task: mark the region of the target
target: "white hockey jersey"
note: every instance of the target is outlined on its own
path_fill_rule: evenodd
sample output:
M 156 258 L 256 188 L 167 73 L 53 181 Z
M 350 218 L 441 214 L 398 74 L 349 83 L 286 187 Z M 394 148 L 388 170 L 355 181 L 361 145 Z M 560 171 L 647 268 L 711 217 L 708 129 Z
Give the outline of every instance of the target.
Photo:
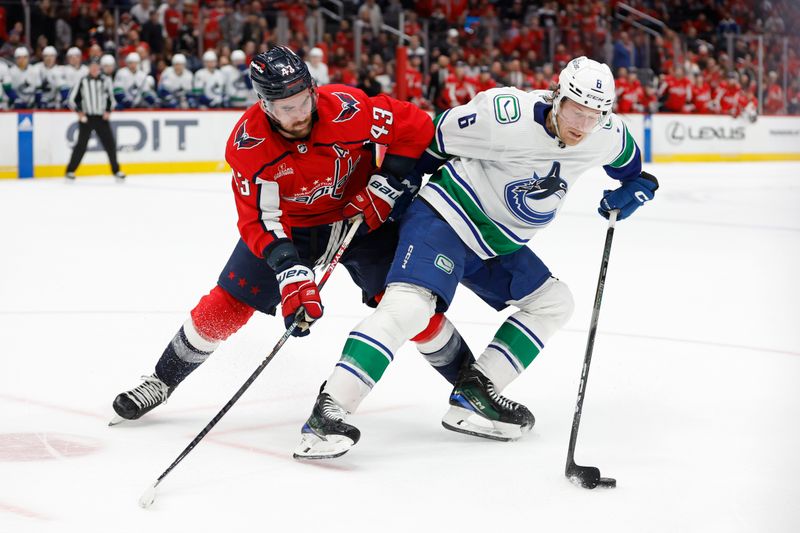
M 37 103 L 37 94 L 39 94 L 41 89 L 41 75 L 38 68 L 30 64 L 23 70 L 16 65 L 12 65 L 9 70 L 6 79 L 3 84 L 11 105 L 16 108 L 31 109 L 35 107 Z
M 226 82 L 225 75 L 218 69 L 210 70 L 206 68 L 202 68 L 195 73 L 194 78 L 194 94 L 200 105 L 208 107 L 221 107 L 223 103 L 224 94 Z
M 114 78 L 114 94 L 119 105 L 124 108 L 132 108 L 147 107 L 155 101 L 155 91 L 153 78 L 138 68 L 134 73 L 126 66 L 119 69 Z
M 9 103 L 3 87 L 6 83 L 7 78 L 8 74 L 8 66 L 4 61 L 0 60 L 0 110 L 4 110 L 8 108 Z
M 159 80 L 158 87 L 158 94 L 164 104 L 171 107 L 175 107 L 184 108 L 188 107 L 188 98 L 191 94 L 193 87 L 193 75 L 188 69 L 184 69 L 180 76 L 175 72 L 174 68 L 170 66 L 163 71 Z
M 80 82 L 88 73 L 88 67 L 85 65 L 80 65 L 77 69 L 71 65 L 68 64 L 61 67 L 62 84 L 61 89 L 63 101 L 66 101 L 67 96 L 74 86 Z
M 224 75 L 226 80 L 224 95 L 225 105 L 238 108 L 246 108 L 255 103 L 255 96 L 249 83 L 249 72 L 247 68 L 241 70 L 233 65 L 226 65 L 220 68 Z
M 537 231 L 551 223 L 575 182 L 589 168 L 603 166 L 609 176 L 621 180 L 637 178 L 641 172 L 641 154 L 632 136 L 620 118 L 611 114 L 602 129 L 590 134 L 577 145 L 561 147 L 560 142 L 545 129 L 545 120 L 551 108 L 550 91 L 525 92 L 512 87 L 485 90 L 467 104 L 446 111 L 436 118 L 434 138 L 428 150 L 430 154 L 440 158 L 450 158 L 421 190 L 420 196 L 448 221 L 466 245 L 480 257 L 484 259 L 513 252 L 526 244 Z
M 48 68 L 43 61 L 34 65 L 39 70 L 41 82 L 41 107 L 48 109 L 57 109 L 61 107 L 61 91 L 63 84 L 63 68 L 58 65 L 54 65 Z

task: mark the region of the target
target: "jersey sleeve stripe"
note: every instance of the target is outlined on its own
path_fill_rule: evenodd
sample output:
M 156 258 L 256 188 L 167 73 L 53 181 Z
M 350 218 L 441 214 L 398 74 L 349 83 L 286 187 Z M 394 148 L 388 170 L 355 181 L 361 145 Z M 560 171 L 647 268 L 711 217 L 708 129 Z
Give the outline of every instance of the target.
M 626 126 L 623 123 L 623 146 L 621 152 L 610 165 L 611 167 L 618 168 L 625 166 L 629 163 L 633 155 L 635 146 L 636 146 L 634 141 Z
M 260 222 L 265 232 L 271 233 L 277 238 L 287 238 L 280 219 L 282 212 L 280 208 L 280 201 L 278 183 L 269 181 L 257 180 L 258 192 L 258 199 L 260 215 Z
M 436 117 L 435 124 L 436 134 L 434 140 L 430 146 L 435 153 L 441 157 L 446 158 L 446 151 L 441 126 L 451 109 L 449 109 Z

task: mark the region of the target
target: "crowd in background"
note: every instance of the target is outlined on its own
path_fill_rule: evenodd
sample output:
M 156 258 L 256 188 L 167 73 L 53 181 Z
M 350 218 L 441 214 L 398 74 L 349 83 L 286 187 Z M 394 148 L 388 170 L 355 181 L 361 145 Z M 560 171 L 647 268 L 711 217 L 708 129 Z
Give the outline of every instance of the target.
M 279 39 L 304 57 L 318 83 L 340 83 L 356 86 L 371 94 L 396 92 L 396 36 L 385 27 L 402 28 L 408 57 L 406 97 L 423 108 L 437 111 L 467 102 L 477 92 L 504 84 L 528 90 L 553 88 L 559 72 L 570 58 L 585 55 L 609 63 L 617 78 L 618 112 L 719 113 L 737 115 L 757 107 L 759 96 L 764 114 L 800 114 L 800 40 L 791 29 L 800 27 L 800 3 L 790 0 L 629 0 L 625 3 L 651 18 L 639 18 L 647 28 L 619 20 L 617 1 L 584 0 L 554 1 L 490 0 L 378 0 L 330 2 L 319 0 L 196 0 L 43 0 L 32 3 L 30 22 L 31 49 L 24 45 L 26 30 L 19 3 L 0 3 L 0 59 L 0 77 L 3 81 L 0 106 L 58 108 L 82 64 L 92 57 L 103 57 L 107 74 L 114 77 L 118 107 L 234 107 L 252 104 L 246 70 L 252 56 L 277 44 Z M 309 35 L 321 7 L 326 11 L 322 33 L 311 42 Z M 763 61 L 759 64 L 758 35 L 763 35 Z M 283 33 L 278 32 L 281 15 L 289 22 Z M 361 31 L 356 33 L 353 22 L 360 21 Z

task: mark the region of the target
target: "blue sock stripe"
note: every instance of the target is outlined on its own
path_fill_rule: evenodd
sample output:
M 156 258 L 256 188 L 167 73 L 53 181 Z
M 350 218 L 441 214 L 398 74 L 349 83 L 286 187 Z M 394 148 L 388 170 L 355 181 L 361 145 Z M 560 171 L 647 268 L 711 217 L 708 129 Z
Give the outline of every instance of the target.
M 514 368 L 518 374 L 522 372 L 516 360 L 509 352 L 499 345 L 494 343 L 490 343 L 487 347 L 494 349 L 504 355 L 509 362 Z
M 393 359 L 393 354 L 385 345 L 371 337 L 362 333 L 355 331 L 351 331 L 350 336 L 353 337 L 359 337 L 365 340 L 379 348 L 385 353 L 391 362 Z
M 345 364 L 340 362 L 335 365 L 338 367 L 340 367 L 354 375 L 371 389 L 375 385 L 369 378 L 365 376 L 356 369 Z
M 514 324 L 522 330 L 527 334 L 537 343 L 540 350 L 544 349 L 544 343 L 527 327 L 523 323 L 516 319 L 512 316 L 509 316 L 507 320 Z

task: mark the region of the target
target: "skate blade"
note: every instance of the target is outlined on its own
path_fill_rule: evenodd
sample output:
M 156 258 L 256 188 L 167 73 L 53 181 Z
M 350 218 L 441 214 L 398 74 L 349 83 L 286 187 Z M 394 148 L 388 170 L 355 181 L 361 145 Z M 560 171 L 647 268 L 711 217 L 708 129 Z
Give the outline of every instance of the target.
M 113 419 L 108 423 L 108 426 L 111 427 L 121 424 L 121 423 L 129 421 L 128 419 L 123 418 L 118 415 L 115 415 Z
M 305 460 L 330 459 L 342 456 L 355 444 L 352 439 L 342 436 L 330 436 L 325 440 L 312 433 L 304 433 L 300 444 L 295 450 L 293 454 L 293 459 Z
M 491 421 L 472 411 L 456 406 L 451 406 L 447 413 L 443 416 L 442 423 L 443 427 L 452 431 L 488 439 L 502 441 L 514 441 L 519 439 L 522 435 L 522 428 L 518 425 L 496 421 Z

